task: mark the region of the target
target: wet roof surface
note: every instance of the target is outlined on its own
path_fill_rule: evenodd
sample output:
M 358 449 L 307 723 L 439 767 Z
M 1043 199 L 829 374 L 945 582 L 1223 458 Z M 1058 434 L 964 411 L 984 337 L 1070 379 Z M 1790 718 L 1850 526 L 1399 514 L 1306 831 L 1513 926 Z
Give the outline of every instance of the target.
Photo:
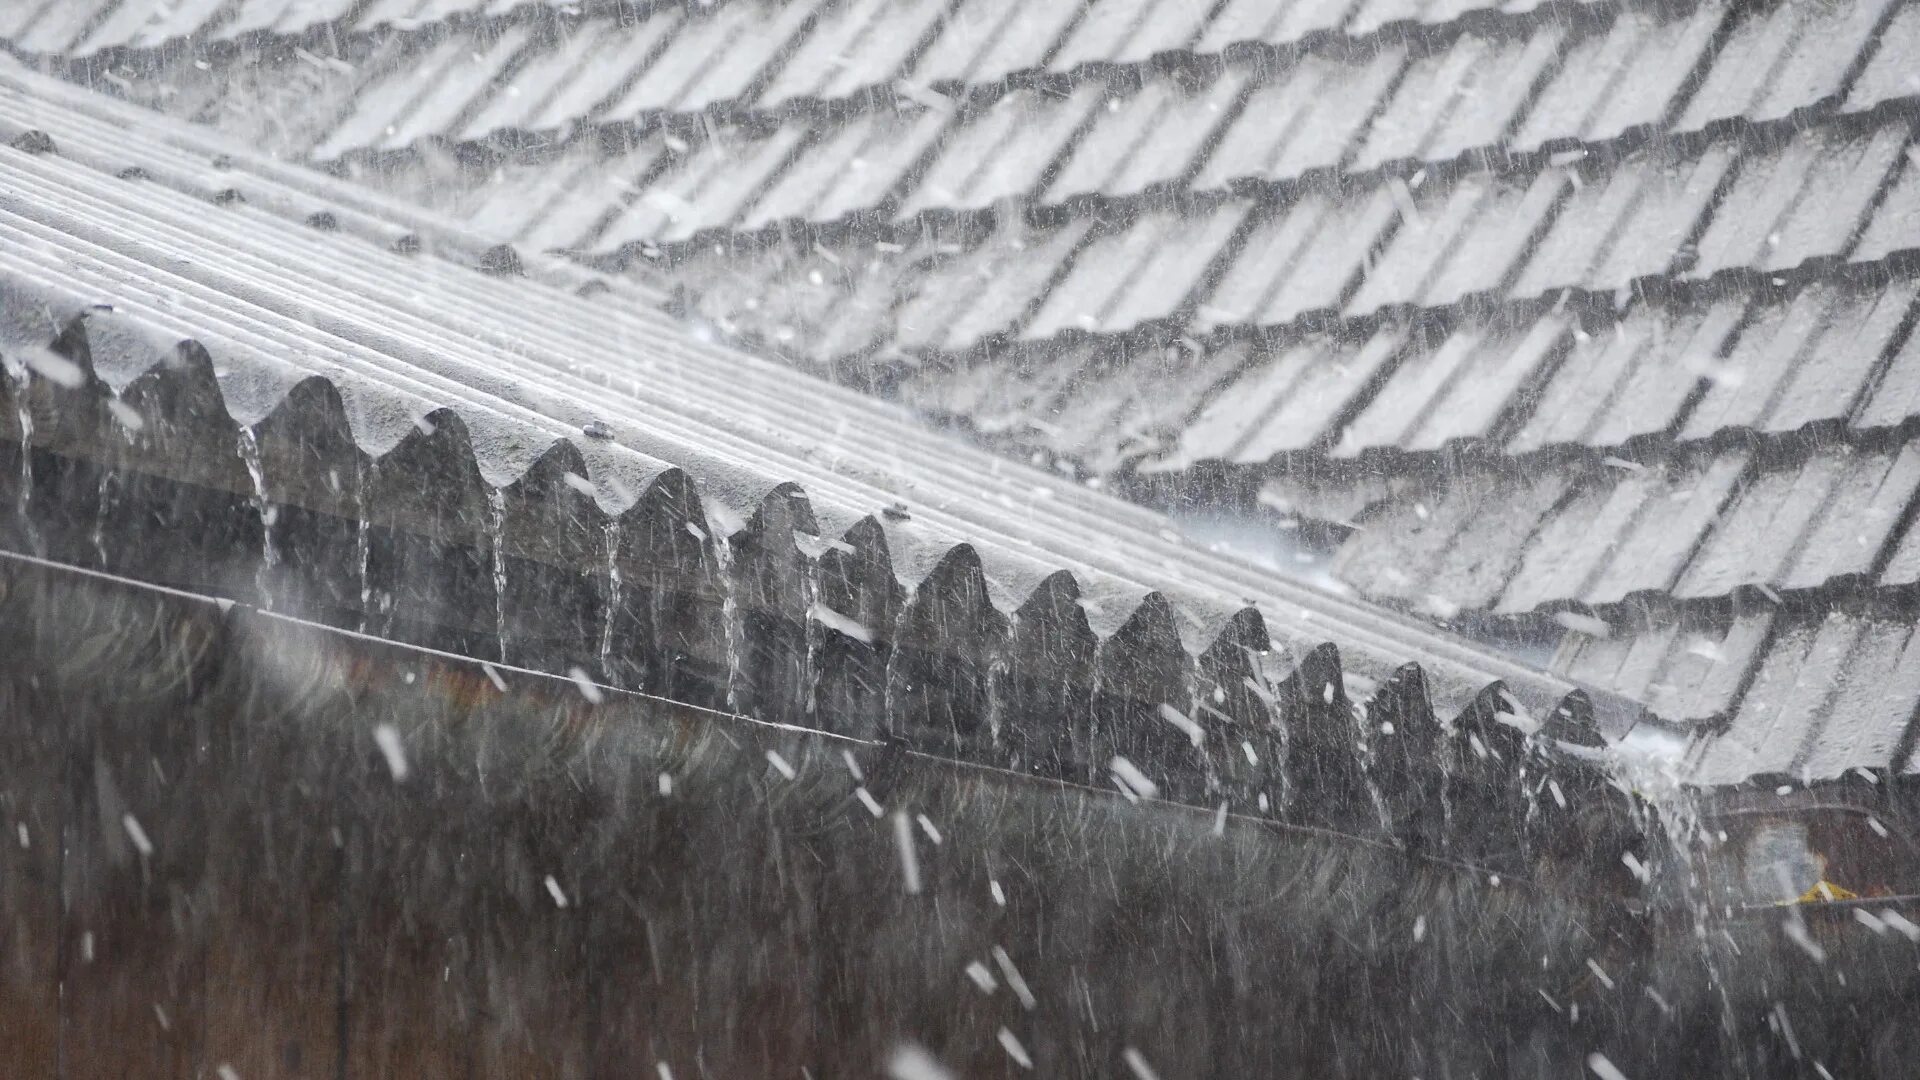
M 1166 519 L 1060 475 L 1013 464 L 924 428 L 902 409 L 705 340 L 644 290 L 534 258 L 515 266 L 427 216 L 336 181 L 259 160 L 199 131 L 153 121 L 139 110 L 8 67 L 0 76 L 0 288 L 6 295 L 5 349 L 57 395 L 62 383 L 41 366 L 49 342 L 80 332 L 84 358 L 143 469 L 211 471 L 214 485 L 253 482 L 256 500 L 326 507 L 328 439 L 312 434 L 285 448 L 288 428 L 335 425 L 355 491 L 342 512 L 411 529 L 472 530 L 475 515 L 433 515 L 465 498 L 478 508 L 478 546 L 496 551 L 490 607 L 535 599 L 508 586 L 504 557 L 526 530 L 546 530 L 545 548 L 581 546 L 596 560 L 602 530 L 648 574 L 711 570 L 717 532 L 738 548 L 786 521 L 793 534 L 774 545 L 840 568 L 804 616 L 852 642 L 898 635 L 969 572 L 999 619 L 1078 634 L 1116 648 L 1138 639 L 1179 659 L 1274 646 L 1255 676 L 1286 679 L 1325 641 L 1339 649 L 1326 701 L 1402 686 L 1413 663 L 1436 708 L 1452 717 L 1504 684 L 1501 708 L 1546 715 L 1575 687 L 1392 613 L 1341 600 L 1183 542 Z M 9 439 L 72 445 L 84 411 L 14 394 L 34 419 L 27 429 L 8 416 Z M 640 550 L 660 500 L 685 487 L 697 497 L 664 547 Z M 110 554 L 95 526 L 103 566 L 173 583 L 174 555 Z M 896 625 L 863 625 L 863 600 L 904 595 Z M 1599 695 L 1600 719 L 1618 730 L 1634 709 Z M 198 433 L 239 425 L 241 448 Z M 425 588 L 416 604 L 445 604 Z
M 1655 686 L 1593 657 L 1680 633 L 1734 634 L 1747 602 L 1775 611 L 1747 650 L 1722 649 L 1676 719 L 1701 721 L 1704 744 L 1769 724 L 1762 679 L 1796 648 L 1785 626 L 1822 626 L 1851 604 L 1906 627 L 1920 555 L 1913 527 L 1920 259 L 1920 6 L 1898 0 L 1815 4 L 1394 2 L 1021 4 L 1003 0 L 677 4 L 212 0 L 159 8 L 46 1 L 0 18 L 0 39 L 76 78 L 427 207 L 491 242 L 568 254 L 623 284 L 672 292 L 679 311 L 758 352 L 886 386 L 912 408 L 1091 475 L 1138 474 L 1168 483 L 1224 473 L 1293 516 L 1350 529 L 1335 571 L 1362 594 L 1422 613 L 1542 624 L 1567 609 L 1582 616 L 1558 663 L 1627 695 Z M 1802 773 L 1860 764 L 1910 768 L 1916 692 L 1871 718 L 1837 695 L 1786 760 Z

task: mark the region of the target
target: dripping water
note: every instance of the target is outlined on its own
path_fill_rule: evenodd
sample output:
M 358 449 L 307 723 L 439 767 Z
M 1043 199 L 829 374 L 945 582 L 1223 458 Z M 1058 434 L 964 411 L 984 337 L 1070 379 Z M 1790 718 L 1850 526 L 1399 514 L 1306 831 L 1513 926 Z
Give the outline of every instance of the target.
M 1369 722 L 1368 702 L 1349 701 L 1349 719 L 1351 730 L 1356 740 L 1356 748 L 1361 764 L 1361 771 L 1369 798 L 1382 831 L 1390 835 L 1393 830 L 1393 820 L 1386 798 L 1378 783 L 1378 769 Z
M 816 670 L 819 650 L 823 644 L 825 627 L 814 614 L 822 604 L 818 556 L 803 553 L 802 588 L 805 615 L 803 619 L 804 657 L 801 671 L 803 707 L 805 715 L 811 716 L 816 713 L 819 677 Z
M 365 477 L 361 474 L 356 481 L 356 557 L 360 589 L 359 593 L 360 603 L 360 632 L 365 633 L 370 631 L 372 591 L 370 575 L 370 526 L 367 514 Z
M 489 485 L 487 489 L 489 554 L 495 595 L 495 624 L 499 661 L 507 663 L 508 641 L 508 630 L 506 610 L 507 598 L 507 579 L 505 545 L 505 503 L 502 491 Z
M 1282 716 L 1274 686 L 1267 673 L 1266 660 L 1270 653 L 1258 650 L 1250 655 L 1253 683 L 1263 691 L 1258 697 L 1267 717 L 1267 730 L 1271 733 L 1273 741 L 1271 752 L 1273 759 L 1269 766 L 1268 775 L 1277 787 L 1277 801 L 1269 801 L 1276 810 L 1292 807 L 1294 798 L 1294 788 L 1290 771 L 1292 742 L 1290 729 Z
M 722 592 L 722 623 L 726 668 L 726 702 L 728 709 L 737 711 L 739 706 L 739 684 L 741 676 L 740 639 L 744 633 L 736 593 L 729 536 L 709 513 L 706 517 L 708 533 L 712 540 L 715 557 L 715 569 Z
M 1008 690 L 1007 683 L 1011 668 L 1010 648 L 1019 631 L 1019 617 L 1016 611 L 1007 615 L 1007 630 L 1004 637 L 994 643 L 988 656 L 987 677 L 987 725 L 990 743 L 996 750 L 1004 750 L 1004 705 Z
M 604 530 L 608 589 L 599 649 L 601 670 L 604 678 L 613 679 L 612 663 L 615 626 L 622 600 L 622 581 L 618 562 L 619 542 L 618 524 L 609 520 Z
M 238 449 L 252 484 L 251 504 L 261 522 L 262 542 L 262 562 L 255 575 L 256 587 L 263 609 L 272 610 L 271 580 L 272 570 L 279 562 L 275 539 L 274 525 L 277 519 L 277 510 L 268 498 L 263 464 L 257 440 L 251 429 L 242 427 L 238 439 Z
M 24 365 L 9 364 L 8 369 L 14 380 L 18 427 L 20 431 L 20 479 L 16 508 L 23 540 L 29 552 L 37 555 L 42 553 L 40 539 L 31 515 L 31 496 L 33 483 L 32 446 L 34 427 L 29 395 L 31 375 Z
M 1206 697 L 1197 663 L 1190 661 L 1182 664 L 1182 690 L 1175 696 L 1181 700 L 1178 706 L 1192 723 L 1199 726 L 1203 734 L 1201 744 L 1190 749 L 1201 769 L 1202 792 L 1210 797 L 1223 789 L 1220 754 L 1229 750 L 1239 752 L 1233 743 L 1231 731 L 1222 726 L 1217 726 L 1201 706 L 1203 702 L 1211 704 Z M 1216 754 L 1215 743 L 1221 748 Z
M 97 485 L 96 508 L 90 539 L 96 556 L 98 568 L 104 570 L 110 569 L 106 543 L 105 525 L 112 507 L 112 471 L 103 469 Z
M 882 708 L 882 722 L 886 731 L 893 734 L 902 734 L 899 719 L 899 702 L 896 689 L 899 684 L 898 666 L 902 649 L 913 612 L 915 599 L 909 598 L 898 607 L 887 645 L 888 649 L 883 675 Z

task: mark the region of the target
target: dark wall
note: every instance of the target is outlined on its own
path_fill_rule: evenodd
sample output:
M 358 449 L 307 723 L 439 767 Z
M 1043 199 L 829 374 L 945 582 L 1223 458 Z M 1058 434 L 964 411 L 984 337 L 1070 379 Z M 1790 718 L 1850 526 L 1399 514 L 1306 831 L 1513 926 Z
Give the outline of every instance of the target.
M 1634 1025 L 1653 1006 L 1594 986 L 1589 957 L 1627 986 L 1649 957 L 1641 923 L 1618 906 L 1332 834 L 1190 810 L 720 716 L 611 690 L 597 706 L 571 681 L 506 670 L 503 693 L 481 665 L 306 626 L 240 608 L 14 564 L 0 580 L 0 813 L 14 835 L 1 845 L 0 1075 L 209 1075 L 226 1063 L 241 1076 L 636 1076 L 663 1060 L 677 1076 L 871 1076 L 902 1041 L 918 1042 L 964 1076 L 1020 1073 L 997 1036 L 1006 1027 L 1045 1075 L 1118 1075 L 1132 1046 L 1164 1077 L 1568 1075 L 1595 1048 L 1626 1064 L 1682 1045 L 1680 1028 Z M 912 829 L 921 891 L 909 892 L 893 814 L 926 815 L 942 838 Z M 398 779 L 375 733 L 388 725 L 399 740 L 407 775 Z M 876 819 L 857 796 L 848 751 L 886 815 Z M 1540 1004 L 1539 988 L 1584 1011 L 1577 1026 Z M 1024 977 L 1033 1005 L 1011 989 L 995 949 Z M 998 986 L 986 994 L 965 973 L 977 961 Z

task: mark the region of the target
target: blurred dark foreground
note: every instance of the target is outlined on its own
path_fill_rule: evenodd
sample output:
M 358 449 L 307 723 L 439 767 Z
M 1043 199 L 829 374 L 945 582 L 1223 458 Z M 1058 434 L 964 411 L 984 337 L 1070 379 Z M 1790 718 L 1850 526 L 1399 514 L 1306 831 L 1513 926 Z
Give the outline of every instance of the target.
M 1608 1066 L 1628 1076 L 1811 1075 L 1814 1061 L 1870 1063 L 1916 957 L 1880 934 L 1867 963 L 1846 952 L 1852 918 L 1813 923 L 1830 964 L 1855 964 L 1859 992 L 1827 1010 L 1783 1005 L 1805 956 L 1776 957 L 1773 924 L 1740 955 L 1751 970 L 1729 987 L 1690 923 L 1408 854 L 1383 843 L 1078 788 L 383 642 L 216 601 L 21 559 L 0 564 L 0 816 L 0 1076 L 815 1077 L 884 1075 L 904 1045 L 918 1047 L 956 1075 L 1247 1076 L 1570 1076 Z M 1773 1009 L 1797 1025 L 1789 1053 Z

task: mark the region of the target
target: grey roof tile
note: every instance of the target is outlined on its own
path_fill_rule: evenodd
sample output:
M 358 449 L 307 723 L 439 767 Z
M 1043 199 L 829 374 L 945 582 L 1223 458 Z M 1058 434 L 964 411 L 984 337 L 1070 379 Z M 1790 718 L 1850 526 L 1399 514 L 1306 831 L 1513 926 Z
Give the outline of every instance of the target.
M 1110 472 L 1142 456 L 1162 450 L 1211 388 L 1244 362 L 1244 345 L 1237 343 L 1196 354 L 1181 345 L 1151 346 L 1129 351 L 1109 346 L 1095 354 L 1094 362 L 1068 387 L 1055 404 L 1049 443 L 1054 452 L 1097 472 Z
M 1851 254 L 1850 260 L 1856 263 L 1883 259 L 1894 253 L 1920 250 L 1920 150 L 1910 146 L 1898 177 L 1892 181 Z
M 1705 743 L 1694 766 L 1697 775 L 1719 779 L 1735 776 L 1792 775 L 1804 748 L 1815 743 L 1839 693 L 1852 655 L 1869 625 L 1865 618 L 1836 610 L 1818 622 L 1794 622 L 1779 633 L 1762 659 L 1752 683 L 1741 699 L 1737 719 L 1725 733 Z
M 1867 575 L 1898 527 L 1905 511 L 1920 491 L 1920 445 L 1911 442 L 1890 449 L 1856 452 L 1850 468 L 1827 498 L 1830 511 L 1815 519 L 1775 581 L 1787 589 L 1816 589 L 1844 576 Z
M 777 107 L 795 99 L 838 100 L 870 86 L 883 85 L 907 69 L 921 43 L 937 28 L 951 4 L 945 0 L 854 0 L 823 8 L 813 30 L 788 57 L 759 100 L 764 106 Z
M 999 200 L 1035 194 L 1045 179 L 1045 170 L 1066 150 L 1076 130 L 1097 109 L 1106 108 L 1107 91 L 1099 82 L 1086 82 L 1064 95 L 1045 88 L 1015 88 L 951 131 L 916 186 L 903 202 L 899 214 L 904 217 L 935 209 L 973 210 L 986 208 Z
M 1024 353 L 1016 361 L 925 366 L 908 379 L 902 399 L 922 412 L 945 417 L 964 417 L 977 432 L 993 438 L 1010 434 L 1045 442 L 1057 435 L 1055 404 L 1078 377 L 1098 345 L 1082 345 L 1061 349 Z
M 1461 610 L 1489 610 L 1519 566 L 1520 557 L 1541 521 L 1567 496 L 1576 477 L 1565 470 L 1508 471 L 1493 478 L 1500 487 L 1496 496 L 1469 514 L 1467 526 L 1431 565 L 1431 575 L 1415 590 L 1417 606 L 1446 620 Z M 1382 514 L 1371 527 L 1385 530 L 1392 523 Z M 1417 497 L 1409 501 L 1416 518 L 1423 501 Z M 1448 511 L 1430 505 L 1428 512 L 1436 516 Z
M 1170 316 L 1202 284 L 1204 274 L 1254 205 L 1248 200 L 1234 200 L 1216 206 L 1196 220 L 1172 211 L 1145 212 L 1127 225 L 1092 240 L 1067 277 L 1055 287 L 1022 334 L 1029 339 L 1046 338 L 1070 329 L 1110 332 L 1127 330 L 1141 323 Z
M 48 8 L 56 4 L 58 0 L 25 0 L 24 3 L 12 5 L 0 12 L 0 34 L 4 34 L 8 39 L 16 40 L 30 30 Z
M 1387 95 L 1407 60 L 1404 46 L 1387 45 L 1353 63 L 1309 53 L 1277 79 L 1249 89 L 1245 109 L 1223 135 L 1220 144 L 1194 183 L 1201 189 L 1217 188 L 1241 178 L 1280 180 L 1296 178 L 1308 170 L 1330 168 L 1340 164 L 1354 146 L 1377 104 Z
M 1630 537 L 1644 515 L 1661 506 L 1670 489 L 1666 470 L 1646 468 L 1621 473 L 1605 482 L 1581 487 L 1575 497 L 1544 521 L 1530 542 L 1514 575 L 1501 594 L 1495 610 L 1505 613 L 1529 612 L 1558 603 L 1579 600 L 1612 561 L 1621 544 Z
M 1404 331 L 1386 325 L 1367 338 L 1357 342 L 1333 335 L 1316 334 L 1267 349 L 1230 383 L 1219 388 L 1206 408 L 1185 426 L 1172 453 L 1156 464 L 1160 471 L 1215 460 L 1244 464 L 1264 462 L 1279 454 L 1311 448 L 1332 438 L 1335 423 L 1400 353 L 1406 339 Z
M 1877 50 L 1863 69 L 1849 92 L 1843 108 L 1848 111 L 1865 110 L 1887 100 L 1903 97 L 1920 96 L 1920 8 L 1903 4 L 1894 14 L 1883 30 Z
M 533 33 L 524 23 L 508 26 L 497 35 L 475 35 L 431 77 L 432 86 L 400 115 L 389 121 L 385 134 L 357 148 L 400 150 L 442 135 L 462 131 L 464 118 L 498 101 L 517 104 L 524 92 L 519 78 L 509 78 L 523 52 L 539 52 L 538 48 L 528 49 Z
M 1550 315 L 1517 328 L 1494 327 L 1475 321 L 1461 326 L 1433 347 L 1412 351 L 1393 371 L 1367 406 L 1340 434 L 1334 456 L 1354 456 L 1368 449 L 1390 448 L 1408 451 L 1435 451 L 1461 441 L 1486 439 L 1521 395 L 1522 388 L 1553 361 L 1567 341 L 1568 322 Z
M 1920 642 L 1906 620 L 1882 617 L 1873 620 L 1862 633 L 1851 656 L 1838 693 L 1831 698 L 1823 721 L 1797 748 L 1791 768 L 1793 775 L 1813 780 L 1834 777 L 1866 763 L 1883 768 L 1899 766 L 1892 760 L 1912 719 L 1911 701 L 1920 700 Z
M 1771 120 L 1841 93 L 1844 80 L 1889 6 L 1889 0 L 1850 0 L 1844 3 L 1767 5 L 1747 8 L 1714 60 L 1706 78 L 1674 125 L 1677 131 L 1693 131 L 1717 119 L 1738 116 L 1755 121 Z
M 1372 119 L 1365 139 L 1346 167 L 1363 171 L 1403 159 L 1446 161 L 1467 150 L 1496 146 L 1527 103 L 1533 83 L 1555 61 L 1566 31 L 1558 23 L 1548 23 L 1519 38 L 1490 38 L 1471 33 L 1460 36 L 1446 49 L 1412 61 L 1388 106 Z
M 1751 323 L 1715 371 L 1706 392 L 1678 434 L 1682 439 L 1703 439 L 1732 426 L 1764 431 L 1791 431 L 1815 421 L 1847 418 L 1853 413 L 1893 347 L 1901 341 L 1920 282 L 1900 279 L 1880 288 L 1817 283 L 1799 291 L 1792 299 L 1763 306 L 1750 315 Z
M 1427 287 L 1467 242 L 1471 231 L 1484 214 L 1498 213 L 1505 193 L 1498 189 L 1498 182 L 1484 174 L 1472 174 L 1450 185 L 1435 185 L 1409 197 L 1405 182 L 1393 177 L 1383 184 L 1399 200 L 1399 226 L 1367 271 L 1359 289 L 1343 310 L 1349 316 L 1366 315 L 1383 307 L 1416 304 Z M 1518 257 L 1519 251 L 1505 252 L 1509 258 Z
M 753 337 L 763 349 L 793 360 L 826 364 L 872 350 L 890 333 L 892 308 L 918 283 L 920 271 L 914 263 L 872 248 L 832 253 L 824 248 L 785 248 L 762 258 L 740 259 L 726 252 L 695 254 L 676 267 L 675 281 L 685 283 L 695 311 L 731 335 Z
M 600 117 L 604 120 L 633 120 L 658 112 L 690 112 L 744 98 L 765 74 L 769 63 L 781 56 L 814 16 L 817 5 L 807 0 L 782 5 L 762 0 L 730 0 L 709 13 L 688 19 L 676 30 L 670 46 L 655 56 Z
M 1444 50 L 1411 59 L 1387 106 L 1372 117 L 1364 136 L 1347 163 L 1354 171 L 1374 169 L 1387 162 L 1424 156 L 1422 151 L 1468 95 L 1487 89 L 1475 86 L 1477 74 L 1496 77 L 1511 68 L 1515 57 L 1498 54 L 1494 43 L 1477 35 L 1465 35 Z
M 1692 561 L 1703 537 L 1721 520 L 1740 483 L 1747 476 L 1752 458 L 1747 451 L 1735 449 L 1664 471 L 1664 486 L 1653 494 L 1650 508 L 1620 540 L 1603 567 L 1586 583 L 1577 599 L 1593 605 L 1615 604 L 1641 593 L 1667 591 Z
M 214 40 L 230 40 L 258 32 L 296 33 L 322 23 L 342 20 L 359 6 L 357 0 L 244 0 L 232 17 L 213 26 Z M 174 35 L 183 36 L 195 32 L 197 27 L 182 25 L 174 28 Z M 381 4 L 368 4 L 364 10 L 368 17 L 377 19 Z
M 29 18 L 14 36 L 15 44 L 24 51 L 31 53 L 65 53 L 83 42 L 86 30 L 101 8 L 89 3 L 70 3 L 54 0 L 41 6 L 34 17 Z
M 1086 236 L 1092 222 L 1080 218 L 1061 227 L 1030 236 L 1019 232 L 1000 232 L 964 254 L 957 252 L 932 269 L 917 294 L 900 309 L 898 339 L 902 348 L 959 351 L 1010 328 L 1042 296 L 1050 279 L 1057 274 Z
M 1019 0 L 964 0 L 915 67 L 913 79 L 932 85 L 951 83 L 973 85 L 997 81 L 1015 72 L 1037 68 L 1064 38 L 1086 5 L 1078 0 L 1040 4 Z
M 88 56 L 104 49 L 128 45 L 149 47 L 191 33 L 229 5 L 229 0 L 182 0 L 176 4 L 123 4 L 92 25 L 91 31 L 71 49 L 71 55 Z M 7 34 L 6 27 L 0 23 L 0 34 Z M 31 3 L 24 3 L 21 8 L 31 8 Z
M 1816 448 L 1804 460 L 1774 465 L 1745 447 L 1677 457 L 1670 461 L 1599 469 L 1578 461 L 1469 466 L 1443 481 L 1425 480 L 1397 498 L 1378 523 L 1380 535 L 1354 535 L 1344 545 L 1378 565 L 1349 582 L 1369 595 L 1403 598 L 1424 590 L 1452 597 L 1457 604 L 1516 614 L 1572 603 L 1608 608 L 1651 594 L 1698 601 L 1725 598 L 1743 585 L 1798 591 L 1824 589 L 1845 578 L 1868 581 L 1906 523 L 1906 510 L 1920 493 L 1920 443 L 1865 450 L 1841 444 Z M 1502 567 L 1500 577 L 1469 586 L 1446 571 L 1445 558 L 1483 558 Z M 1521 483 L 1543 484 L 1550 475 L 1555 494 L 1544 502 Z M 1442 538 L 1426 523 L 1429 515 L 1448 525 Z M 1910 573 L 1902 555 L 1894 556 L 1900 577 Z M 1896 584 L 1891 566 L 1880 583 Z
M 1706 371 L 1715 369 L 1724 343 L 1742 317 L 1746 305 L 1738 299 L 1711 301 L 1704 310 L 1690 306 L 1638 306 L 1612 326 L 1592 333 L 1576 332 L 1570 352 L 1541 389 L 1530 416 L 1507 445 L 1510 453 L 1523 453 L 1559 445 L 1620 446 L 1632 438 L 1665 430 L 1676 418 Z
M 1700 726 L 1733 716 L 1748 674 L 1760 660 L 1776 617 L 1771 607 L 1700 621 L 1661 617 L 1646 625 L 1616 629 L 1612 636 L 1598 637 L 1572 632 L 1552 666 L 1572 678 L 1646 702 L 1662 718 L 1679 725 Z
M 1374 245 L 1394 220 L 1399 210 L 1384 186 L 1375 186 L 1364 199 L 1338 200 L 1307 191 L 1293 204 L 1279 209 L 1258 224 L 1218 286 L 1199 311 L 1201 327 L 1235 320 L 1261 326 L 1286 324 L 1304 313 L 1335 310 L 1369 262 Z
M 623 71 L 622 57 L 635 40 L 634 28 L 613 19 L 601 19 L 574 26 L 563 23 L 551 28 L 552 37 L 534 36 L 535 46 L 516 68 L 502 71 L 497 84 L 474 92 L 437 123 L 419 134 L 442 134 L 459 141 L 480 140 L 501 131 L 537 131 L 570 123 L 579 115 L 571 112 L 555 113 L 553 106 L 561 99 L 576 101 L 585 96 L 587 109 L 612 90 L 609 83 Z M 640 24 L 650 31 L 662 18 Z M 647 43 L 649 34 L 644 29 L 637 37 Z
M 1568 45 L 1559 67 L 1521 122 L 1510 144 L 1516 150 L 1529 151 L 1555 141 L 1598 142 L 1662 119 L 1701 60 L 1728 8 L 1724 3 L 1706 0 L 1670 17 L 1653 10 L 1634 8 L 1621 11 L 1606 31 L 1582 36 Z
M 1885 124 L 1851 138 L 1806 131 L 1770 154 L 1749 155 L 1698 245 L 1699 260 L 1680 275 L 1684 278 L 1701 278 L 1729 268 L 1787 269 L 1814 258 L 1842 256 L 1858 225 L 1863 221 L 1910 136 L 1905 122 Z
M 1333 567 L 1338 577 L 1369 597 L 1400 600 L 1439 614 L 1490 608 L 1517 569 L 1527 545 L 1545 514 L 1568 496 L 1575 474 L 1563 469 L 1462 471 L 1448 477 L 1443 488 L 1403 492 L 1364 519 L 1363 526 L 1342 545 Z
M 1747 482 L 1737 499 L 1720 518 L 1672 593 L 1683 598 L 1724 596 L 1740 585 L 1761 584 L 1782 588 L 1818 586 L 1839 575 L 1863 573 L 1868 570 L 1897 519 L 1885 513 L 1880 488 L 1886 487 L 1885 498 L 1893 498 L 1902 487 L 1911 495 L 1915 479 L 1911 457 L 1890 451 L 1856 452 L 1843 446 L 1817 449 L 1803 464 L 1760 471 Z M 1823 550 L 1804 550 L 1815 536 L 1827 545 Z
M 1201 52 L 1217 52 L 1237 43 L 1260 42 L 1276 45 L 1292 44 L 1310 33 L 1336 28 L 1346 21 L 1347 15 L 1361 0 L 1302 0 L 1298 3 L 1275 4 L 1262 0 L 1227 0 L 1194 47 Z
M 1893 339 L 1890 343 L 1891 354 L 1887 358 L 1878 382 L 1870 388 L 1870 393 L 1853 418 L 1855 427 L 1866 429 L 1896 426 L 1912 416 L 1920 415 L 1920 335 L 1909 325 L 1904 340 Z
M 1056 203 L 1086 192 L 1120 197 L 1180 180 L 1194 170 L 1211 136 L 1228 120 L 1252 73 L 1247 67 L 1235 65 L 1219 77 L 1192 91 L 1166 80 L 1154 80 L 1133 95 L 1109 98 L 1104 109 L 1093 112 L 1093 125 L 1074 143 L 1070 156 L 1043 196 Z
M 1495 291 L 1522 268 L 1532 245 L 1554 217 L 1573 182 L 1565 170 L 1549 167 L 1534 175 L 1526 185 L 1495 188 L 1457 249 L 1438 262 L 1415 300 L 1419 305 L 1431 307 L 1452 304 L 1467 296 Z
M 685 20 L 684 10 L 679 5 L 664 5 L 650 10 L 633 22 L 622 19 L 607 20 L 602 31 L 607 43 L 590 64 L 574 67 L 539 109 L 516 121 L 517 125 L 535 131 L 561 129 L 599 114 L 598 110 L 644 72 L 656 55 L 674 45 L 675 35 Z
M 855 211 L 879 206 L 886 197 L 906 184 L 914 165 L 934 148 L 935 141 L 949 125 L 950 117 L 939 110 L 866 112 L 825 137 L 809 142 L 792 164 L 775 180 L 772 187 L 734 224 L 750 231 L 781 220 L 831 221 Z
M 450 73 L 478 66 L 473 45 L 463 34 L 438 41 L 424 56 L 409 57 L 407 62 L 375 75 L 355 92 L 349 113 L 311 151 L 314 161 L 330 161 L 350 152 L 382 144 L 421 103 L 429 99 Z
M 1050 71 L 1065 72 L 1085 64 L 1137 62 L 1161 53 L 1185 48 L 1196 38 L 1214 6 L 1212 0 L 1136 0 L 1132 3 L 1095 3 L 1047 64 Z
M 1610 292 L 1640 277 L 1665 272 L 1683 255 L 1682 249 L 1739 152 L 1732 141 L 1718 141 L 1694 155 L 1672 160 L 1656 148 L 1631 154 L 1606 177 L 1590 180 L 1570 199 L 1511 290 L 1516 297 L 1530 297 L 1570 286 Z
M 726 138 L 708 141 L 676 168 L 661 176 L 617 218 L 593 246 L 596 251 L 611 252 L 631 243 L 686 240 L 703 231 L 733 223 L 805 143 L 804 129 L 783 126 L 764 138 Z

